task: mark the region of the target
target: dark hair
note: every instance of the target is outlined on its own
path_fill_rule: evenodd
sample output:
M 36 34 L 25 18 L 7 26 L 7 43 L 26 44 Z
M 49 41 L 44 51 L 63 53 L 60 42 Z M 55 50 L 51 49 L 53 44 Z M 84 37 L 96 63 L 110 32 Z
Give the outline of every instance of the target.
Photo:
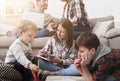
M 72 47 L 73 43 L 73 30 L 72 32 L 73 26 L 70 20 L 68 19 L 62 19 L 60 23 L 57 25 L 61 25 L 66 31 L 67 38 L 66 39 L 66 47 L 68 48 Z M 57 42 L 59 42 L 59 40 L 57 36 L 57 33 L 55 33 L 54 37 Z
M 76 41 L 76 42 L 75 46 L 77 50 L 78 50 L 80 46 L 86 47 L 86 48 L 90 49 L 94 48 L 97 49 L 97 48 L 100 44 L 100 42 L 97 36 L 96 35 L 96 34 L 89 32 L 84 32 L 80 34 Z

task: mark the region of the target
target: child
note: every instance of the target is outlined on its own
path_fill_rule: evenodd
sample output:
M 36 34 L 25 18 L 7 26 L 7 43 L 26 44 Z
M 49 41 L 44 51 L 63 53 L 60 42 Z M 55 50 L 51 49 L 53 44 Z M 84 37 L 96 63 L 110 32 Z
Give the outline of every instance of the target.
M 96 35 L 92 33 L 88 32 L 85 32 L 83 33 L 77 38 L 76 43 L 76 47 L 78 51 L 78 57 L 75 61 L 74 63 L 76 67 L 83 76 L 85 77 L 86 81 L 120 81 L 120 48 L 119 50 L 117 49 L 111 49 L 108 47 L 102 44 L 100 44 L 100 42 Z
M 18 27 L 19 37 L 19 38 L 15 40 L 13 44 L 10 46 L 5 59 L 5 63 L 12 64 L 15 68 L 16 69 L 22 73 L 23 75 L 23 79 L 24 77 L 25 81 L 32 81 L 33 79 L 32 73 L 31 71 L 35 72 L 38 71 L 39 71 L 39 67 L 38 67 L 29 60 L 31 56 L 32 57 L 33 57 L 33 53 L 31 52 L 31 48 L 30 44 L 34 39 L 34 38 L 36 35 L 38 31 L 38 29 L 36 25 L 32 22 L 27 20 L 22 20 L 24 21 L 21 21 Z
M 41 50 L 40 51 L 39 55 L 42 56 L 48 57 L 48 60 L 51 62 L 44 61 L 46 60 L 40 59 L 41 68 L 40 66 L 41 71 L 42 70 L 46 70 L 51 72 L 48 74 L 55 75 L 71 76 L 73 76 L 80 75 L 79 71 L 75 68 L 74 64 L 73 64 L 77 54 L 77 52 L 75 48 L 75 41 L 73 39 L 72 26 L 73 28 L 71 21 L 68 19 L 63 19 L 59 24 L 56 32 L 55 35 L 50 38 L 44 48 Z

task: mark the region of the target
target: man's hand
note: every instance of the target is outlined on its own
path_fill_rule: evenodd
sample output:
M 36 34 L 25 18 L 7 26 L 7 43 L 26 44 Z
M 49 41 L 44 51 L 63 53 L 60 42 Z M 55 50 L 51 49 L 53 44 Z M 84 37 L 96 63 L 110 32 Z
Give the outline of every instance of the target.
M 57 22 L 53 22 L 55 23 L 50 23 L 50 25 L 53 29 L 57 28 L 58 24 Z

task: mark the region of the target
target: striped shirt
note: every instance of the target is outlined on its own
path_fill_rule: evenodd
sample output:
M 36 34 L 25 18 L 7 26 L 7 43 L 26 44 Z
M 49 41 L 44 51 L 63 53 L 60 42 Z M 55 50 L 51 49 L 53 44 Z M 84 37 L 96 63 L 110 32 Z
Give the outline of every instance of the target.
M 54 38 L 55 37 L 51 37 L 48 41 L 44 48 L 46 52 L 46 54 L 52 54 L 54 56 L 59 57 L 62 61 L 63 59 L 63 65 L 68 65 L 73 63 L 75 59 L 77 54 L 77 50 L 75 48 L 74 44 L 76 43 L 73 43 L 73 46 L 71 48 L 67 48 L 65 47 L 66 43 L 64 39 L 64 41 L 56 42 Z

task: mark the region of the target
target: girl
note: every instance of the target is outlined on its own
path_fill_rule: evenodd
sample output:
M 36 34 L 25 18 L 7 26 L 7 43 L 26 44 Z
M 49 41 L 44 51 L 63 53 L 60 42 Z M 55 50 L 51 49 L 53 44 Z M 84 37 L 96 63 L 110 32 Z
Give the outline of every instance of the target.
M 49 74 L 56 75 L 65 75 L 67 76 L 80 75 L 80 74 L 76 68 L 75 68 L 73 64 L 74 60 L 76 57 L 77 52 L 74 46 L 73 36 L 72 29 L 72 24 L 70 20 L 68 19 L 63 19 L 59 24 L 55 35 L 50 38 L 47 43 L 45 47 L 41 50 L 40 51 L 39 55 L 44 57 L 48 57 L 48 61 L 46 61 L 42 59 L 40 59 L 41 66 L 40 69 L 50 71 Z M 39 57 L 38 58 L 39 60 Z M 37 63 L 37 60 L 36 61 Z

